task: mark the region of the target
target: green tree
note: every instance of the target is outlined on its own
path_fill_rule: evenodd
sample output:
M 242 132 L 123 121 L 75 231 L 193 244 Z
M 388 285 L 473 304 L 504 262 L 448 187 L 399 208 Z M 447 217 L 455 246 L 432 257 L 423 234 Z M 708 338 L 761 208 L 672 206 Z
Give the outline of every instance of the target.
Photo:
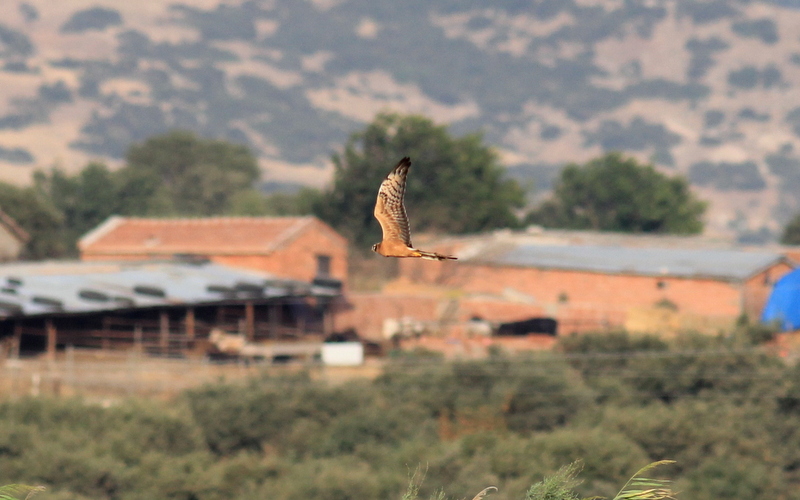
M 633 158 L 625 158 L 621 153 L 613 152 L 583 164 L 569 164 L 564 168 L 556 185 L 553 198 L 545 202 L 528 215 L 527 221 L 549 227 L 634 232 L 689 234 L 700 233 L 703 228 L 702 217 L 708 204 L 698 199 L 691 193 L 688 181 L 681 176 L 669 177 L 658 172 L 652 165 L 639 163 Z
M 256 216 L 268 215 L 272 216 L 307 215 L 312 213 L 319 200 L 321 193 L 316 189 L 305 187 L 294 193 L 276 192 L 266 196 L 260 192 L 254 189 L 242 191 L 232 197 L 229 215 Z
M 0 182 L 0 208 L 16 221 L 30 236 L 21 256 L 25 259 L 39 259 L 60 257 L 66 254 L 67 248 L 63 240 L 63 215 L 43 194 L 33 187 L 20 187 Z
M 519 222 L 513 211 L 524 204 L 524 193 L 515 180 L 503 179 L 503 170 L 494 151 L 484 145 L 480 134 L 471 134 L 460 137 L 452 137 L 446 127 L 437 125 L 424 116 L 382 113 L 362 131 L 351 134 L 342 153 L 333 155 L 335 170 L 333 188 L 322 194 L 314 212 L 358 245 L 365 246 L 380 239 L 380 228 L 372 214 L 378 187 L 391 168 L 404 156 L 412 157 L 412 167 L 406 191 L 406 203 L 413 230 L 466 233 L 501 227 L 516 226 Z
M 34 175 L 34 186 L 39 193 L 48 199 L 61 214 L 63 222 L 62 231 L 63 244 L 68 254 L 77 254 L 76 244 L 79 237 L 99 224 L 111 215 L 119 212 L 119 203 L 118 189 L 113 175 L 106 165 L 98 162 L 92 162 L 76 175 L 71 176 L 59 168 L 54 168 L 47 172 L 38 171 Z
M 21 190 L 12 186 L 0 187 L 0 205 L 32 235 L 25 256 L 34 259 L 77 255 L 77 239 L 112 215 L 166 216 L 171 215 L 198 216 L 229 214 L 242 215 L 266 215 L 278 211 L 254 186 L 260 174 L 256 159 L 246 147 L 218 140 L 200 138 L 190 132 L 174 131 L 131 146 L 126 165 L 114 172 L 100 162 L 91 162 L 79 173 L 71 175 L 57 167 L 34 173 L 34 187 Z M 299 197 L 284 210 L 310 212 L 309 202 Z
M 202 216 L 222 214 L 231 209 L 231 200 L 238 192 L 252 188 L 260 173 L 256 158 L 247 147 L 220 140 L 198 138 L 194 133 L 185 131 L 174 131 L 147 140 L 143 143 L 131 146 L 126 156 L 127 164 L 118 172 L 120 207 L 121 213 L 132 215 L 193 215 Z
M 797 213 L 789 222 L 785 227 L 782 235 L 780 241 L 782 244 L 791 245 L 800 245 L 800 213 Z

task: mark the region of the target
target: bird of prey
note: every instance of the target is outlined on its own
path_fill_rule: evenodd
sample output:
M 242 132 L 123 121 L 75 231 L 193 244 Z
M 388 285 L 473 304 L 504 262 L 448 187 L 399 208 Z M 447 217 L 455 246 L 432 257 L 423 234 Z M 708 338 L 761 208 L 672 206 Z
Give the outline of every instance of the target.
M 473 500 L 482 500 L 488 493 L 493 491 L 496 492 L 498 491 L 498 488 L 493 486 L 488 486 L 490 487 L 485 488 L 474 497 Z
M 411 242 L 409 224 L 404 204 L 404 196 L 406 185 L 406 179 L 411 162 L 408 157 L 404 157 L 382 182 L 378 194 L 374 211 L 374 215 L 380 223 L 383 234 L 382 241 L 372 246 L 373 251 L 386 257 L 402 257 L 419 258 L 431 260 L 456 260 L 456 257 L 415 249 Z

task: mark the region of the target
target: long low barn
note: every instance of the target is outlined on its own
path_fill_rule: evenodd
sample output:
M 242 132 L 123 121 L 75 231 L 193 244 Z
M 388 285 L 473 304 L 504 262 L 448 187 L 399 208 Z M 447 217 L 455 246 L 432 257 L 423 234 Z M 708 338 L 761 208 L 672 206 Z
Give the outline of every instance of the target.
M 306 282 L 282 279 L 266 273 L 242 270 L 204 261 L 122 262 L 54 262 L 0 264 L 0 339 L 7 340 L 15 352 L 46 352 L 52 357 L 61 346 L 123 348 L 136 347 L 155 354 L 170 355 L 184 354 L 202 347 L 206 343 L 212 329 L 243 334 L 248 341 L 272 339 L 303 338 L 309 335 L 323 336 L 332 332 L 334 311 L 342 303 L 340 283 L 329 278 Z
M 584 244 L 562 243 L 546 232 L 541 236 L 513 233 L 449 239 L 427 244 L 434 250 L 453 253 L 460 258 L 456 263 L 427 262 L 423 265 L 410 259 L 400 262 L 400 279 L 409 284 L 455 289 L 462 292 L 460 314 L 463 318 L 476 316 L 495 321 L 511 321 L 536 316 L 547 316 L 558 320 L 560 333 L 622 327 L 636 331 L 660 331 L 666 329 L 693 329 L 713 331 L 730 326 L 744 314 L 752 320 L 758 319 L 774 283 L 793 268 L 793 263 L 779 252 L 717 247 L 707 248 L 691 247 L 691 241 L 653 240 L 643 244 L 631 238 L 615 246 L 612 241 Z M 490 306 L 478 308 L 477 299 L 493 300 Z M 511 302 L 516 304 L 513 314 L 509 313 Z

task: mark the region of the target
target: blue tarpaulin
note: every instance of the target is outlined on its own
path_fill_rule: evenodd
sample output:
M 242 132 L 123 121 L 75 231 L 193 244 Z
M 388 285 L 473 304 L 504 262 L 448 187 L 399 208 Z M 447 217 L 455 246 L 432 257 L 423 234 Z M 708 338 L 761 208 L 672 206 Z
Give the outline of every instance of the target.
M 784 331 L 796 330 L 800 329 L 800 268 L 783 276 L 775 285 L 762 314 L 762 321 L 766 323 L 776 322 L 781 326 Z

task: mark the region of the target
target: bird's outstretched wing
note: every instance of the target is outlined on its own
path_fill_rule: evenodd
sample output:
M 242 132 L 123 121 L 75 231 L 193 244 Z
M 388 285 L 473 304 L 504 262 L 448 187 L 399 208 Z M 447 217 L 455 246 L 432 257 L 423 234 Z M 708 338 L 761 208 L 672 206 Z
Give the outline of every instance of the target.
M 498 491 L 498 487 L 490 486 L 486 488 L 474 496 L 473 500 L 481 500 L 489 493 L 493 491 L 495 492 Z
M 374 215 L 379 222 L 383 232 L 383 241 L 394 239 L 400 239 L 408 248 L 412 246 L 408 219 L 404 204 L 404 196 L 406 185 L 406 179 L 411 162 L 409 157 L 404 157 L 382 182 L 378 194 L 374 211 Z

